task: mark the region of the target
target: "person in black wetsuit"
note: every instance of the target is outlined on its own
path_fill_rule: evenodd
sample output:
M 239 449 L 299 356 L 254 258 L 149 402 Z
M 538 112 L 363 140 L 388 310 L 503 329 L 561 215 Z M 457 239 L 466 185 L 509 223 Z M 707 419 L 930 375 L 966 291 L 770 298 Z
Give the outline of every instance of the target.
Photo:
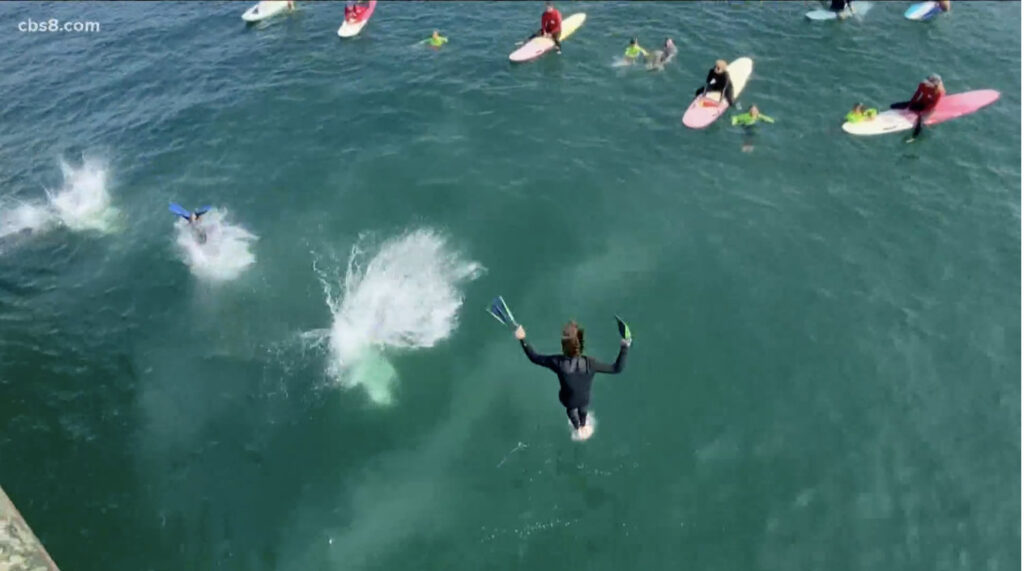
M 854 14 L 854 10 L 851 4 L 851 0 L 831 0 L 830 6 L 830 10 L 836 13 L 839 19 L 844 19 Z
M 586 425 L 591 386 L 595 373 L 619 374 L 624 368 L 631 339 L 622 339 L 620 351 L 614 364 L 608 365 L 588 356 L 583 356 L 583 330 L 573 320 L 563 327 L 561 342 L 562 355 L 540 355 L 535 352 L 526 340 L 525 330 L 520 325 L 515 332 L 515 337 L 519 340 L 526 355 L 532 363 L 547 368 L 556 373 L 559 381 L 559 400 L 565 408 L 570 421 L 577 432 Z
M 696 90 L 695 95 L 705 94 L 709 92 L 721 92 L 730 106 L 736 107 L 733 98 L 733 86 L 727 68 L 728 65 L 726 61 L 721 59 L 716 61 L 715 66 L 709 70 L 704 86 Z

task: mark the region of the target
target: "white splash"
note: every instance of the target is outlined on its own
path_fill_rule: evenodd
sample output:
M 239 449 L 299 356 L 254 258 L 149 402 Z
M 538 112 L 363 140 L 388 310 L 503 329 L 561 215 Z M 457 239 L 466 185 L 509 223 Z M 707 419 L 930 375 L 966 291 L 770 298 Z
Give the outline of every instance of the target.
M 12 207 L 5 204 L 0 204 L 0 239 L 19 234 L 33 234 L 47 230 L 56 222 L 55 214 L 46 206 L 41 204 L 20 203 Z
M 85 159 L 81 167 L 75 168 L 61 159 L 61 167 L 64 177 L 64 183 L 61 189 L 55 192 L 46 191 L 52 210 L 65 226 L 73 230 L 94 230 L 106 233 L 111 231 L 118 212 L 111 204 L 111 198 L 107 190 L 107 170 L 101 162 L 93 159 Z
M 329 373 L 343 388 L 364 387 L 373 403 L 384 405 L 392 403 L 397 372 L 384 356 L 385 350 L 428 348 L 449 336 L 457 325 L 457 314 L 463 302 L 460 285 L 481 275 L 483 267 L 476 262 L 466 261 L 448 249 L 444 239 L 432 230 L 420 229 L 389 240 L 382 244 L 373 258 L 363 267 L 362 262 L 366 256 L 363 236 L 353 246 L 340 298 L 335 297 L 329 280 L 320 275 L 334 320 L 329 335 Z
M 176 223 L 176 242 L 193 274 L 202 279 L 213 281 L 228 281 L 236 278 L 247 268 L 255 262 L 255 256 L 250 250 L 251 244 L 259 238 L 241 227 L 226 222 L 227 211 L 212 209 L 199 219 L 197 228 L 205 232 L 205 241 L 201 241 L 200 236 L 187 221 L 179 217 Z

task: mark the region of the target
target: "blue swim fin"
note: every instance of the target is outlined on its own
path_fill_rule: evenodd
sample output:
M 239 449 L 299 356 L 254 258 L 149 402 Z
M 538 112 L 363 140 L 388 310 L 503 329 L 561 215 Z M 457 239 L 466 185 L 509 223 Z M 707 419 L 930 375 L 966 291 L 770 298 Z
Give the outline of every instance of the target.
M 173 213 L 182 217 L 187 220 L 190 218 L 190 212 L 181 206 L 177 204 L 172 202 L 169 206 L 169 210 Z
M 208 205 L 202 207 L 195 211 L 196 216 L 200 216 L 208 212 L 212 207 Z
M 514 328 L 519 327 L 507 305 L 501 296 L 497 296 L 491 303 L 487 310 L 494 318 L 504 325 Z

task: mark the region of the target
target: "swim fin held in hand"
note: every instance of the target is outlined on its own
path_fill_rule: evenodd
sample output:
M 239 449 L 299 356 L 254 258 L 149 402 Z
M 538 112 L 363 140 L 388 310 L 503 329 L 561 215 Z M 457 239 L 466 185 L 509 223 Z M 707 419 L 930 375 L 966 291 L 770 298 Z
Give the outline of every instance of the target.
M 505 302 L 501 296 L 497 296 L 491 303 L 487 310 L 493 317 L 501 323 L 511 328 L 515 328 L 518 327 L 513 315 Z
M 616 315 L 615 318 L 617 322 L 619 332 L 622 339 L 629 341 L 633 340 L 632 339 L 631 331 L 629 327 L 620 317 Z

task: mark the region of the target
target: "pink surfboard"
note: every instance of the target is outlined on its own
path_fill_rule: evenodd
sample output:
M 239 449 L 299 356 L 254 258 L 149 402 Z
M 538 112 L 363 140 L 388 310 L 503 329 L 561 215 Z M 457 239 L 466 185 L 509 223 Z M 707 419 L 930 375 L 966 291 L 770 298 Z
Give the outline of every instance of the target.
M 973 113 L 993 103 L 999 99 L 1000 93 L 994 90 L 977 90 L 955 94 L 943 96 L 930 115 L 924 122 L 925 125 L 936 125 L 966 115 Z M 845 132 L 853 135 L 864 136 L 877 135 L 905 131 L 913 129 L 917 114 L 907 110 L 888 110 L 878 114 L 874 119 L 855 123 L 845 122 L 842 127 Z

